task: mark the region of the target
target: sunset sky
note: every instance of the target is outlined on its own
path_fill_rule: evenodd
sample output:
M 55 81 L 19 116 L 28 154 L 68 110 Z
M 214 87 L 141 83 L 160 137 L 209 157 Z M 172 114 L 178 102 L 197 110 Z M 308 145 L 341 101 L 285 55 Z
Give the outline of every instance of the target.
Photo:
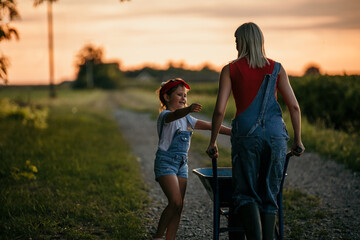
M 76 74 L 75 56 L 83 46 L 90 43 L 105 49 L 105 61 L 120 61 L 123 70 L 140 66 L 145 63 L 154 63 L 164 68 L 169 60 L 177 62 L 183 61 L 193 68 L 208 62 L 219 68 L 236 58 L 234 39 L 234 30 L 243 23 L 251 21 L 257 23 L 264 33 L 266 53 L 268 57 L 281 62 L 289 74 L 301 75 L 309 62 L 318 64 L 322 73 L 335 74 L 360 74 L 360 0 L 354 0 L 199 0 L 132 0 L 128 3 L 117 0 L 60 0 L 53 5 L 55 74 L 55 83 L 74 79 Z M 20 39 L 0 43 L 0 51 L 10 58 L 11 64 L 8 72 L 9 84 L 47 84 L 49 78 L 46 3 L 35 8 L 32 0 L 17 0 L 21 19 L 10 24 L 18 30 Z

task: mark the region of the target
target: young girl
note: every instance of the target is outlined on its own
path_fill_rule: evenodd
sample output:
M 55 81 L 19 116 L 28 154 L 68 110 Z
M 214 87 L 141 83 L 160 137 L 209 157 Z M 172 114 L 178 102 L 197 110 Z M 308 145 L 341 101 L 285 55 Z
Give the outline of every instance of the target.
M 157 121 L 157 126 L 159 138 L 158 148 L 154 165 L 155 177 L 159 183 L 168 200 L 168 204 L 162 213 L 154 240 L 161 240 L 166 230 L 166 239 L 169 240 L 175 239 L 176 234 L 179 224 L 182 210 L 188 175 L 187 155 L 190 145 L 191 134 L 194 129 L 207 130 L 211 130 L 211 123 L 197 119 L 189 115 L 192 112 L 200 112 L 202 107 L 200 104 L 194 103 L 187 107 L 187 93 L 190 87 L 184 80 L 178 78 L 171 79 L 161 85 L 158 91 L 161 104 L 161 112 Z M 219 133 L 230 135 L 232 129 L 222 126 Z

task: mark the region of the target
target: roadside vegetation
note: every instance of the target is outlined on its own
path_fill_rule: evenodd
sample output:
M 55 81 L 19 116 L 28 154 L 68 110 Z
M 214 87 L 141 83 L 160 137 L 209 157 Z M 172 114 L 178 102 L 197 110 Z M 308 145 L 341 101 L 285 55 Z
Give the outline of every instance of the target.
M 112 119 L 108 108 L 107 93 L 100 91 L 87 91 L 77 92 L 66 90 L 58 90 L 58 97 L 48 102 L 47 89 L 31 90 L 31 93 L 18 88 L 0 93 L 0 190 L 0 239 L 129 239 L 144 239 L 146 220 L 144 213 L 148 202 L 147 193 L 139 171 L 139 165 L 120 133 L 116 122 Z M 29 98 L 23 97 L 32 94 Z

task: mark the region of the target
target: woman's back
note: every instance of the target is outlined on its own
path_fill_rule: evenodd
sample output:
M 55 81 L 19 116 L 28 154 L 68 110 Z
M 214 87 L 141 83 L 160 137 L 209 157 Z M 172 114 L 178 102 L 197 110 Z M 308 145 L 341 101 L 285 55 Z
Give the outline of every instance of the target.
M 260 87 L 263 81 L 265 75 L 272 73 L 275 63 L 273 60 L 269 59 L 268 60 L 270 64 L 265 65 L 263 68 L 251 68 L 245 58 L 241 58 L 229 64 L 230 70 L 231 85 L 233 94 L 235 101 L 237 110 L 236 115 L 237 116 L 246 110 L 250 105 L 254 99 L 257 94 Z M 276 95 L 276 89 L 275 91 L 275 97 Z

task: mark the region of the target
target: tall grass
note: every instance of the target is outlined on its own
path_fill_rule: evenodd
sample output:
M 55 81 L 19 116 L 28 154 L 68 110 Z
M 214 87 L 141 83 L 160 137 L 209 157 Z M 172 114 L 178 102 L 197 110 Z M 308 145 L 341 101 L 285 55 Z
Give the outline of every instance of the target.
M 351 169 L 355 171 L 360 171 L 360 149 L 358 146 L 360 139 L 359 135 L 347 133 L 343 131 L 327 128 L 320 122 L 316 125 L 312 124 L 307 121 L 306 117 L 302 117 L 302 135 L 303 141 L 307 151 L 311 151 L 316 152 L 323 156 L 327 158 L 333 159 L 340 163 L 344 164 Z M 290 131 L 291 125 L 290 114 L 286 111 L 283 115 L 289 131 L 291 138 L 293 138 L 293 131 Z
M 290 80 L 293 88 L 296 93 L 298 99 L 303 111 L 303 115 L 306 116 L 311 123 L 315 123 L 320 120 L 324 126 L 347 132 L 360 134 L 360 113 L 358 110 L 360 107 L 360 75 L 338 76 L 318 75 L 319 76 L 292 77 Z
M 97 91 L 75 92 L 61 92 L 58 98 L 51 103 L 40 97 L 34 102 L 49 106 L 49 115 L 47 121 L 47 128 L 43 129 L 25 125 L 20 121 L 12 119 L 0 119 L 0 215 L 0 239 L 120 239 L 144 239 L 147 231 L 143 227 L 147 221 L 144 217 L 148 200 L 146 191 L 139 170 L 139 165 L 134 156 L 130 154 L 129 147 L 122 137 L 114 120 L 108 117 L 110 112 L 101 110 L 108 105 L 106 93 Z

